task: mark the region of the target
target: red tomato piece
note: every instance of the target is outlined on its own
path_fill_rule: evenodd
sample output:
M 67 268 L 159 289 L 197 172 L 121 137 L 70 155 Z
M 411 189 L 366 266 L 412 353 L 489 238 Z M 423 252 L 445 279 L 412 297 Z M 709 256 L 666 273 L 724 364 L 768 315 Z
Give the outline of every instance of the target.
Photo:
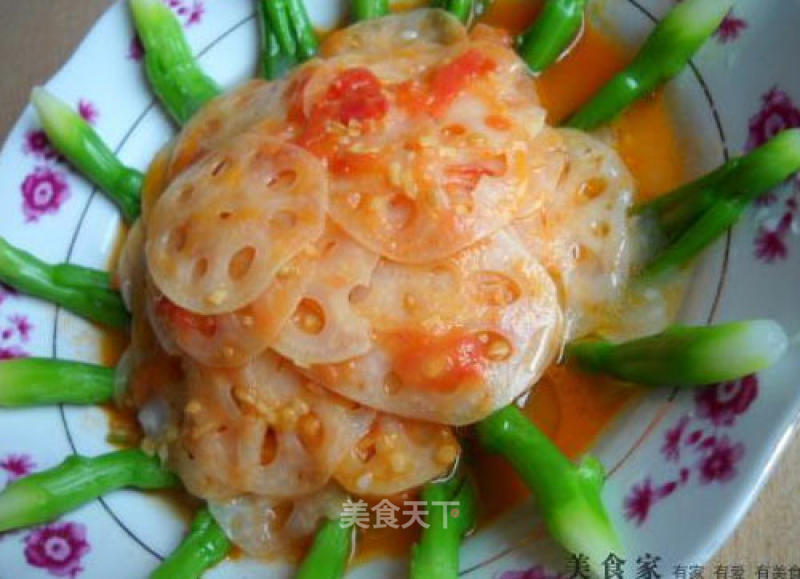
M 194 313 L 181 307 L 164 297 L 159 300 L 157 306 L 159 313 L 169 320 L 174 327 L 179 331 L 198 331 L 208 336 L 213 335 L 216 330 L 216 320 L 214 316 L 205 316 Z
M 330 109 L 331 117 L 346 125 L 353 121 L 379 120 L 385 116 L 388 111 L 389 103 L 382 91 L 382 87 L 378 78 L 369 70 L 365 68 L 354 68 L 345 70 L 339 74 L 327 91 L 325 107 Z
M 441 114 L 454 99 L 474 80 L 495 70 L 496 66 L 494 61 L 477 50 L 472 49 L 465 52 L 449 63 L 443 66 L 434 72 L 430 82 L 431 94 L 431 110 L 433 114 Z
M 485 351 L 485 346 L 476 335 L 456 331 L 440 336 L 421 334 L 415 331 L 399 332 L 391 337 L 396 338 L 393 369 L 402 384 L 408 387 L 445 392 L 451 391 L 471 383 L 483 381 L 488 363 Z

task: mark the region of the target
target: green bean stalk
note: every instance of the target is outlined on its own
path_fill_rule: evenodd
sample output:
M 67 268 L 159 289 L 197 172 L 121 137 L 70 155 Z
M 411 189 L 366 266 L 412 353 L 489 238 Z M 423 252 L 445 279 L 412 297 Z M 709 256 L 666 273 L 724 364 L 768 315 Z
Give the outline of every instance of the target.
M 342 519 L 327 519 L 317 532 L 310 550 L 299 567 L 295 579 L 338 579 L 344 576 L 346 568 L 352 553 L 352 546 L 353 528 L 342 524 Z
M 353 21 L 357 21 L 368 20 L 382 17 L 390 14 L 390 7 L 389 0 L 351 0 L 350 9 L 350 16 Z
M 529 29 L 519 38 L 518 52 L 533 73 L 541 73 L 557 61 L 569 48 L 574 41 L 579 37 L 584 24 L 584 14 L 587 0 L 548 0 L 544 5 L 541 13 Z
M 114 370 L 99 365 L 39 358 L 23 358 L 0 362 L 0 407 L 25 407 L 58 404 L 87 405 L 98 404 L 110 401 L 113 397 L 114 381 Z
M 93 183 L 106 193 L 113 202 L 117 204 L 128 224 L 136 220 L 140 212 L 140 193 L 144 178 L 143 174 L 137 170 L 124 166 L 88 123 L 78 114 L 43 88 L 35 88 L 32 93 L 31 101 L 36 110 L 43 128 L 53 146 L 74 166 Z
M 261 64 L 262 76 L 268 80 L 272 80 L 283 77 L 295 67 L 298 63 L 295 56 L 284 52 L 275 33 L 267 12 L 266 7 L 270 0 L 261 0 L 257 3 L 261 46 Z
M 302 0 L 259 0 L 258 7 L 262 48 L 262 73 L 268 80 L 282 77 L 298 64 L 315 57 L 320 47 L 317 37 L 304 4 Z
M 206 507 L 195 516 L 188 535 L 177 549 L 150 575 L 150 579 L 199 579 L 206 570 L 212 567 L 224 559 L 230 551 L 232 544 L 222 529 L 210 513 Z
M 626 381 L 648 386 L 664 386 L 691 387 L 735 380 L 770 367 L 782 357 L 788 346 L 788 338 L 779 324 L 770 320 L 753 320 L 703 327 L 675 326 L 655 335 L 619 344 L 596 340 L 583 340 L 567 345 L 566 357 L 586 372 L 607 374 Z
M 426 520 L 427 527 L 423 529 L 419 542 L 413 546 L 411 556 L 410 578 L 415 579 L 453 579 L 458 576 L 460 547 L 463 537 L 475 527 L 477 515 L 477 501 L 475 488 L 472 479 L 460 472 L 448 479 L 430 483 L 423 489 L 422 498 L 427 504 L 426 509 L 428 513 Z
M 496 412 L 476 425 L 480 442 L 489 451 L 503 455 L 511 464 L 535 497 L 551 536 L 569 552 L 585 554 L 593 570 L 602 576 L 602 563 L 610 553 L 622 554 L 620 543 L 601 499 L 601 493 L 605 478 L 603 466 L 597 459 L 588 456 L 576 467 L 516 406 L 510 405 Z
M 169 8 L 160 0 L 130 0 L 130 5 L 137 31 L 145 50 L 144 61 L 146 73 L 152 88 L 168 112 L 178 124 L 184 124 L 207 102 L 220 94 L 221 90 L 215 82 L 200 69 L 184 36 L 180 23 Z
M 56 304 L 84 318 L 110 327 L 125 328 L 129 322 L 129 315 L 120 294 L 112 289 L 110 277 L 106 273 L 72 264 L 49 265 L 26 252 L 11 245 L 0 237 L 0 281 L 5 283 L 27 294 Z
M 649 94 L 662 84 L 682 71 L 692 57 L 714 33 L 733 6 L 733 0 L 684 0 L 675 5 L 662 21 L 658 23 L 630 65 L 614 77 L 585 105 L 566 122 L 569 127 L 585 130 L 592 130 L 612 120 L 635 101 Z
M 162 467 L 158 458 L 149 456 L 138 450 L 124 450 L 92 458 L 72 455 L 55 468 L 27 476 L 8 485 L 0 494 L 0 532 L 26 527 L 50 521 L 112 491 L 126 487 L 142 489 L 159 489 L 176 487 L 180 484 L 177 477 Z
M 676 270 L 688 262 L 739 220 L 748 206 L 758 197 L 782 183 L 793 174 L 800 171 L 800 129 L 790 129 L 780 133 L 765 144 L 746 155 L 731 160 L 712 172 L 664 196 L 638 206 L 634 211 L 648 219 L 653 219 L 667 243 L 649 262 L 642 274 L 642 278 L 656 278 Z

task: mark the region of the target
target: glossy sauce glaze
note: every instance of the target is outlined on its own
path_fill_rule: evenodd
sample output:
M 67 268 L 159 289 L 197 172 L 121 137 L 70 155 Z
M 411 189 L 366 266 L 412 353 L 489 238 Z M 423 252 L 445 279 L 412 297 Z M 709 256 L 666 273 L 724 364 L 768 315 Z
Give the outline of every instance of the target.
M 524 402 L 525 413 L 570 457 L 577 458 L 587 451 L 614 419 L 638 397 L 638 389 L 602 378 L 588 376 L 568 367 L 554 365 Z M 662 94 L 657 93 L 632 107 L 609 127 L 612 141 L 635 177 L 639 198 L 655 197 L 679 185 L 683 177 L 683 167 L 678 138 Z M 611 39 L 592 26 L 586 26 L 580 38 L 567 55 L 536 81 L 540 96 L 549 116 L 549 123 L 555 125 L 566 118 L 630 60 L 630 55 Z M 482 453 L 477 444 L 470 443 L 471 435 L 468 428 L 464 433 L 470 453 L 469 460 L 477 480 L 482 526 L 526 499 L 527 491 L 511 468 L 502 459 Z M 360 532 L 355 554 L 360 563 L 379 556 L 405 556 L 418 536 L 418 526 L 407 529 L 372 529 Z M 539 10 L 538 3 L 524 0 L 502 0 L 494 3 L 482 18 L 482 22 L 503 27 L 516 34 L 527 27 Z M 107 409 L 113 441 L 126 445 L 136 444 L 141 436 L 133 414 L 109 405 Z M 102 363 L 114 365 L 126 345 L 118 335 L 109 334 L 103 345 Z M 162 495 L 176 512 L 187 519 L 195 502 L 177 498 L 171 495 Z M 391 499 L 397 504 L 416 497 L 408 493 Z

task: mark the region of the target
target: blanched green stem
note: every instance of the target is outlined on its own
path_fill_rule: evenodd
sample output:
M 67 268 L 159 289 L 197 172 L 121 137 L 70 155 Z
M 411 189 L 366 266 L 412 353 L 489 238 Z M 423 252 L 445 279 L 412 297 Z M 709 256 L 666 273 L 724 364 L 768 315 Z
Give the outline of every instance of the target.
M 739 198 L 732 199 L 721 199 L 713 203 L 695 223 L 691 224 L 681 236 L 658 252 L 647 264 L 639 276 L 639 281 L 655 280 L 675 272 L 688 263 L 719 238 L 731 227 L 736 224 L 749 204 L 747 200 Z
M 112 491 L 127 487 L 142 489 L 157 489 L 179 486 L 179 479 L 163 468 L 157 458 L 149 456 L 138 450 L 125 450 L 91 458 L 72 456 L 53 469 L 33 474 L 12 483 L 0 493 L 0 532 L 50 521 L 84 504 Z
M 669 194 L 637 207 L 635 211 L 648 219 L 653 219 L 668 245 L 652 258 L 642 274 L 643 278 L 654 278 L 676 270 L 687 263 L 738 221 L 748 205 L 759 196 L 782 183 L 790 176 L 800 170 L 800 128 L 783 131 L 765 144 L 748 154 L 731 160 L 716 170 L 691 183 L 681 187 Z
M 741 198 L 749 202 L 785 181 L 788 177 L 800 170 L 800 128 L 783 131 L 763 145 L 746 155 L 732 159 L 714 171 L 664 196 L 635 208 L 638 213 L 649 213 L 656 217 L 663 233 L 671 240 L 683 234 L 688 226 L 717 201 L 721 199 Z
M 385 16 L 390 13 L 389 0 L 352 0 L 350 13 L 353 21 L 357 21 L 373 19 Z
M 319 44 L 303 0 L 288 0 L 287 4 L 289 17 L 294 35 L 297 41 L 297 56 L 300 61 L 304 61 L 314 57 L 318 53 Z
M 580 466 L 574 465 L 517 407 L 510 405 L 496 412 L 477 425 L 477 433 L 482 444 L 490 451 L 502 454 L 511 464 L 535 497 L 552 537 L 570 552 L 586 555 L 593 569 L 602 575 L 602 563 L 610 553 L 623 555 L 621 547 L 601 499 L 601 492 L 604 480 L 603 466 L 594 458 L 586 457 Z
M 170 115 L 180 124 L 186 123 L 198 109 L 221 92 L 217 84 L 200 69 L 193 56 L 183 33 L 180 23 L 167 6 L 160 0 L 129 0 L 138 34 L 145 48 L 145 69 L 152 88 Z
M 90 405 L 109 401 L 113 395 L 114 370 L 97 365 L 38 358 L 27 358 L 0 362 L 0 407 L 15 407 L 58 404 Z
M 344 576 L 347 565 L 351 555 L 353 529 L 348 526 L 342 526 L 340 519 L 325 521 L 315 535 L 313 545 L 298 569 L 296 579 L 338 579 Z
M 426 522 L 429 526 L 423 529 L 420 541 L 412 547 L 410 574 L 411 579 L 448 579 L 457 577 L 459 568 L 459 553 L 462 537 L 473 528 L 476 522 L 477 510 L 475 488 L 471 478 L 458 474 L 443 482 L 429 483 L 423 490 L 422 499 L 427 502 L 426 510 L 428 513 Z
M 261 63 L 262 73 L 265 78 L 269 80 L 273 80 L 282 77 L 297 65 L 297 59 L 292 55 L 288 55 L 283 51 L 276 35 L 273 30 L 273 26 L 267 12 L 267 5 L 272 0 L 260 0 L 258 3 L 258 19 L 260 31 L 261 49 Z
M 520 38 L 519 54 L 526 62 L 532 72 L 539 73 L 550 67 L 566 51 L 579 35 L 583 26 L 586 0 L 548 0 L 545 4 L 541 13 L 533 24 Z
M 204 508 L 196 515 L 188 535 L 177 549 L 150 575 L 150 579 L 196 579 L 202 576 L 203 572 L 223 560 L 231 549 L 231 542 L 208 510 Z
M 472 18 L 474 9 L 473 0 L 438 0 L 433 3 L 433 6 L 444 9 L 451 13 L 463 23 L 468 24 Z
M 113 327 L 126 327 L 130 319 L 120 294 L 110 288 L 108 276 L 95 270 L 73 265 L 48 265 L 26 252 L 12 246 L 0 237 L 0 281 L 32 296 L 55 303 L 87 319 Z
M 571 127 L 586 130 L 591 130 L 613 119 L 635 101 L 649 94 L 661 84 L 678 74 L 705 42 L 717 29 L 733 5 L 733 0 L 684 0 L 675 6 L 655 28 L 631 64 L 618 74 L 566 123 Z
M 262 0 L 264 12 L 268 18 L 279 45 L 284 54 L 292 56 L 297 55 L 297 46 L 290 19 L 287 0 Z
M 568 345 L 566 355 L 587 372 L 608 374 L 626 381 L 649 386 L 697 386 L 738 379 L 771 366 L 784 354 L 788 345 L 788 338 L 780 326 L 770 319 L 737 322 L 707 327 L 694 327 L 676 326 L 656 335 L 618 344 L 602 341 L 581 341 Z
M 130 223 L 136 219 L 140 212 L 140 193 L 144 177 L 138 170 L 124 166 L 85 120 L 64 103 L 42 88 L 34 88 L 31 99 L 44 130 L 54 147 L 62 154 L 82 173 L 109 196 L 119 207 L 126 221 Z
M 304 4 L 301 0 L 259 0 L 258 4 L 262 49 L 262 70 L 265 77 L 271 79 L 282 77 L 296 65 L 315 56 L 319 50 L 318 41 Z

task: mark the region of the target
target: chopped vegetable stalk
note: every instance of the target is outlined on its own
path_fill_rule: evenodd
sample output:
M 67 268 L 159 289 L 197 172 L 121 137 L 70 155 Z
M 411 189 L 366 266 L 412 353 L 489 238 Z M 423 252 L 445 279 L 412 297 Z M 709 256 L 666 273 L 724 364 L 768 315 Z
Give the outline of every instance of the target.
M 145 49 L 144 63 L 147 75 L 153 90 L 171 116 L 180 124 L 184 124 L 206 103 L 222 92 L 217 84 L 200 69 L 183 34 L 180 23 L 169 8 L 160 0 L 131 0 L 130 4 L 138 34 Z
M 90 320 L 113 327 L 127 327 L 129 316 L 122 299 L 118 292 L 111 289 L 108 276 L 95 270 L 73 265 L 48 265 L 26 252 L 12 246 L 0 237 L 0 281 L 28 294 L 54 303 Z
M 605 373 L 626 381 L 649 386 L 698 386 L 738 379 L 767 368 L 777 362 L 788 348 L 788 339 L 782 328 L 772 320 L 757 320 L 730 323 L 707 327 L 694 327 L 676 326 L 656 335 L 618 344 L 602 341 L 578 341 L 567 346 L 567 358 L 578 364 L 581 369 L 593 373 Z
M 267 11 L 267 6 L 271 0 L 260 0 L 258 3 L 258 20 L 260 29 L 261 47 L 262 52 L 261 57 L 261 63 L 262 73 L 265 78 L 269 80 L 273 80 L 284 76 L 297 65 L 297 59 L 292 55 L 286 54 L 283 50 L 279 41 L 275 33 Z
M 426 502 L 427 520 L 428 527 L 424 528 L 420 540 L 412 549 L 410 575 L 411 579 L 444 579 L 457 577 L 459 568 L 459 552 L 462 539 L 474 526 L 476 522 L 477 510 L 475 488 L 471 478 L 458 474 L 445 481 L 429 483 L 423 490 L 422 499 Z
M 584 130 L 591 130 L 613 119 L 632 103 L 650 93 L 663 83 L 678 74 L 687 64 L 691 58 L 717 29 L 732 7 L 734 0 L 684 0 L 674 6 L 662 21 L 658 23 L 631 64 L 607 84 L 567 122 L 568 126 Z
M 125 220 L 130 223 L 138 217 L 140 210 L 140 193 L 144 178 L 143 174 L 136 170 L 123 165 L 88 123 L 78 114 L 43 88 L 34 88 L 31 99 L 44 130 L 54 147 L 93 183 L 106 193 L 119 206 Z
M 683 266 L 688 263 L 719 238 L 731 227 L 736 224 L 745 210 L 748 204 L 747 200 L 739 199 L 721 199 L 717 201 L 693 224 L 676 240 L 659 251 L 647 264 L 640 274 L 638 280 L 644 282 L 661 278 L 677 271 Z
M 357 21 L 373 19 L 385 16 L 390 13 L 389 0 L 352 0 L 350 13 L 352 20 Z
M 583 26 L 586 0 L 548 0 L 545 4 L 541 13 L 533 24 L 519 39 L 519 54 L 526 62 L 532 72 L 537 73 L 545 70 L 558 60 L 578 37 Z
M 714 171 L 664 196 L 638 206 L 635 211 L 645 214 L 650 213 L 656 217 L 663 232 L 671 240 L 683 234 L 689 226 L 717 201 L 724 198 L 743 198 L 749 202 L 785 181 L 788 177 L 800 170 L 800 128 L 783 131 L 763 145 L 746 155 L 732 159 Z
M 231 548 L 231 543 L 227 536 L 210 513 L 207 508 L 203 508 L 195 517 L 188 535 L 176 550 L 150 575 L 150 579 L 197 579 L 201 577 L 203 572 L 217 564 L 226 557 Z
M 304 4 L 301 0 L 260 0 L 258 4 L 262 44 L 262 70 L 265 77 L 269 79 L 279 78 L 284 75 L 299 63 L 314 57 L 318 51 L 318 41 Z
M 50 521 L 107 493 L 121 488 L 158 489 L 178 486 L 180 480 L 161 466 L 158 458 L 149 456 L 138 450 L 125 450 L 91 458 L 71 456 L 55 468 L 27 476 L 8 485 L 0 494 L 0 532 Z
M 474 6 L 473 0 L 438 0 L 433 3 L 433 6 L 444 9 L 451 13 L 463 23 L 468 24 L 471 20 L 473 16 Z
M 782 132 L 760 147 L 748 154 L 731 160 L 716 170 L 662 197 L 638 206 L 636 212 L 654 220 L 668 245 L 652 258 L 642 274 L 643 278 L 653 278 L 672 271 L 687 263 L 738 221 L 746 208 L 754 199 L 785 181 L 790 176 L 800 170 L 800 129 L 791 129 Z
M 113 397 L 114 370 L 100 366 L 89 364 L 37 358 L 26 358 L 0 362 L 0 407 L 17 407 L 56 404 L 67 404 L 86 405 L 107 402 Z
M 604 480 L 603 466 L 594 458 L 586 457 L 579 467 L 575 465 L 516 407 L 511 405 L 496 412 L 477 424 L 477 433 L 482 444 L 490 451 L 502 454 L 512 465 L 536 498 L 551 536 L 570 552 L 586 555 L 594 571 L 602 575 L 602 563 L 610 553 L 622 554 L 622 549 L 601 499 L 601 492 Z
M 317 53 L 319 49 L 319 44 L 314 30 L 303 0 L 288 0 L 287 4 L 290 22 L 292 26 L 292 30 L 297 41 L 297 56 L 300 61 L 304 61 L 314 57 Z
M 317 532 L 310 550 L 298 569 L 295 579 L 338 579 L 344 576 L 347 565 L 351 555 L 353 529 L 348 526 L 343 526 L 341 519 L 326 520 Z

